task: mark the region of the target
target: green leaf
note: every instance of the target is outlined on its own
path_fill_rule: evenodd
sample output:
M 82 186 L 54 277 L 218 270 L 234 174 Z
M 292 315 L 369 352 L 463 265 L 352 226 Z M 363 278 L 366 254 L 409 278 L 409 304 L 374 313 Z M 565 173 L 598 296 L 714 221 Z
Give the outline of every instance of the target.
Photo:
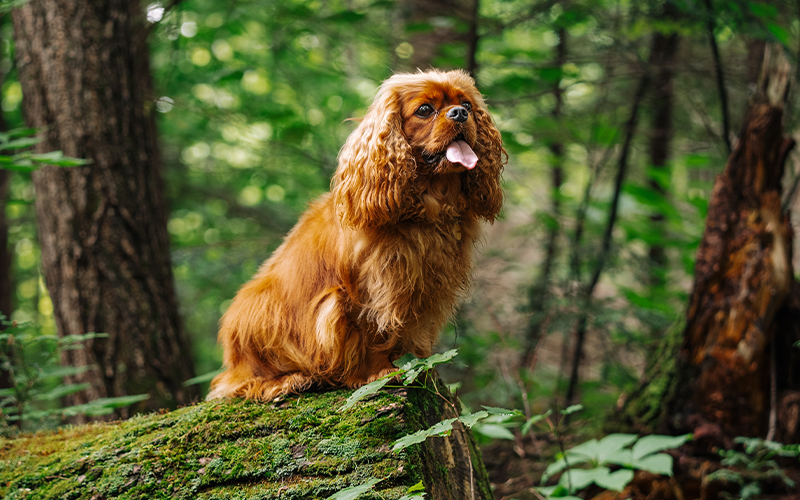
M 547 498 L 558 498 L 564 500 L 582 500 L 578 497 L 569 495 L 567 489 L 559 485 L 555 485 L 557 486 L 543 487 L 536 488 L 536 490 Z
M 8 143 L 0 143 L 0 150 L 12 150 L 26 148 L 39 143 L 43 140 L 41 138 L 33 137 L 26 137 L 6 142 Z
M 780 43 L 784 45 L 788 45 L 789 41 L 789 34 L 787 30 L 783 27 L 775 23 L 767 23 L 767 29 Z
M 486 418 L 489 414 L 485 411 L 479 411 L 479 412 L 462 415 L 458 418 L 466 427 L 471 428 L 479 421 Z
M 27 137 L 35 135 L 38 133 L 39 129 L 35 128 L 15 128 L 2 135 L 10 138 L 23 137 Z M 16 3 L 21 4 L 25 3 L 29 0 L 17 0 Z M 3 140 L 8 140 L 7 138 Z M 14 1 L 12 0 L 12 4 Z
M 413 383 L 419 375 L 421 373 L 426 370 L 425 364 L 420 364 L 407 372 L 403 380 L 403 384 L 407 386 Z
M 359 401 L 370 395 L 377 393 L 381 389 L 391 380 L 391 376 L 387 376 L 363 386 L 357 390 L 348 398 L 343 406 L 338 411 L 345 411 L 349 409 Z M 392 376 L 397 372 L 391 374 Z
M 63 167 L 72 167 L 86 165 L 93 162 L 89 160 L 69 157 L 65 157 L 61 151 L 53 151 L 53 152 L 42 154 L 33 154 L 29 155 L 30 160 L 39 163 Z
M 577 404 L 568 407 L 561 411 L 561 414 L 565 416 L 569 415 L 576 412 L 580 411 L 584 408 L 582 404 Z
M 210 381 L 224 370 L 218 369 L 213 371 L 191 378 L 183 382 L 183 386 L 185 387 L 202 383 Z
M 425 493 L 423 482 L 421 481 L 416 484 L 408 488 L 407 494 L 401 497 L 397 500 L 410 500 L 422 498 L 426 496 L 426 491 Z
M 482 406 L 488 413 L 493 415 L 514 416 L 523 416 L 523 413 L 519 410 L 511 410 L 503 408 L 494 407 Z
M 669 449 L 678 448 L 691 439 L 691 433 L 681 436 L 650 435 L 642 438 L 636 442 L 632 449 L 633 453 L 633 460 L 635 461 L 649 454 Z
M 453 349 L 442 353 L 433 355 L 427 358 L 411 360 L 402 367 L 402 371 L 406 371 L 406 375 L 403 381 L 404 385 L 409 385 L 413 383 L 419 375 L 419 374 L 440 364 L 448 362 L 458 354 L 458 349 Z
M 85 414 L 85 415 L 96 416 L 113 413 L 113 409 L 129 406 L 138 402 L 146 400 L 150 398 L 149 394 L 126 396 L 111 398 L 101 398 L 85 404 L 71 406 L 65 407 L 55 411 L 59 412 L 62 416 L 67 417 Z
M 548 466 L 542 478 L 542 483 L 546 482 L 549 478 L 565 469 L 568 464 L 570 468 L 590 461 L 592 458 L 585 456 L 570 456 L 568 452 L 566 459 L 562 457 Z
M 610 464 L 615 464 L 623 466 L 629 468 L 633 467 L 633 457 L 631 449 L 623 449 L 618 451 L 615 453 L 610 455 L 606 458 L 605 463 Z
M 634 468 L 650 472 L 656 474 L 666 475 L 671 477 L 673 473 L 673 457 L 664 453 L 659 453 L 632 460 L 632 464 Z
M 564 472 L 559 481 L 559 484 L 568 489 L 573 493 L 590 485 L 598 478 L 602 478 L 610 474 L 610 470 L 605 467 L 598 467 L 593 469 L 570 469 Z
M 548 410 L 546 413 L 533 416 L 522 426 L 521 432 L 523 435 L 528 433 L 531 427 L 537 423 L 547 418 L 552 412 L 552 410 Z
M 71 366 L 63 367 L 58 367 L 42 371 L 39 376 L 40 379 L 54 378 L 58 378 L 77 375 L 96 368 L 95 366 L 87 365 L 88 366 L 69 367 Z
M 572 448 L 566 452 L 567 457 L 568 459 L 573 456 L 582 456 L 599 463 L 599 457 L 601 453 L 598 441 L 595 439 L 591 439 Z
M 613 455 L 623 448 L 636 441 L 638 436 L 633 434 L 610 434 L 598 442 L 597 447 L 598 454 L 596 458 L 599 464 L 601 464 L 606 462 L 609 456 Z
M 393 445 L 392 450 L 393 452 L 402 450 L 410 446 L 424 441 L 429 437 L 449 435 L 452 429 L 452 424 L 458 419 L 452 418 L 440 422 L 431 427 L 403 437 L 397 440 Z
M 419 481 L 419 482 L 412 486 L 408 488 L 407 492 L 411 493 L 414 492 L 424 491 L 424 486 L 423 481 Z
M 74 343 L 79 343 L 88 340 L 99 338 L 105 338 L 109 337 L 109 333 L 102 333 L 88 332 L 90 333 L 68 335 L 61 337 L 57 337 L 58 341 L 63 344 Z
M 633 470 L 623 469 L 615 472 L 604 475 L 600 475 L 594 479 L 595 484 L 605 489 L 619 492 L 625 489 L 625 488 L 632 480 L 634 476 Z
M 140 394 L 138 395 L 133 395 L 108 398 L 100 398 L 90 403 L 91 404 L 113 409 L 117 408 L 126 407 L 136 403 L 150 399 L 150 394 Z
M 514 434 L 505 427 L 497 424 L 479 424 L 474 427 L 474 430 L 483 435 L 493 439 L 504 439 L 513 440 L 515 439 Z
M 327 500 L 354 500 L 371 489 L 377 484 L 383 480 L 383 479 L 370 478 L 366 483 L 348 488 L 340 491 L 328 497 Z
M 442 353 L 433 355 L 423 360 L 428 367 L 432 368 L 437 365 L 449 362 L 452 359 L 458 355 L 458 349 L 452 349 Z
M 416 499 L 423 498 L 427 495 L 426 494 L 425 492 L 418 492 L 416 493 L 412 493 L 404 495 L 397 500 L 411 500 Z
M 91 383 L 81 383 L 79 384 L 62 384 L 47 392 L 35 395 L 32 399 L 39 401 L 45 400 L 50 401 L 60 398 L 67 395 L 82 391 L 90 387 Z

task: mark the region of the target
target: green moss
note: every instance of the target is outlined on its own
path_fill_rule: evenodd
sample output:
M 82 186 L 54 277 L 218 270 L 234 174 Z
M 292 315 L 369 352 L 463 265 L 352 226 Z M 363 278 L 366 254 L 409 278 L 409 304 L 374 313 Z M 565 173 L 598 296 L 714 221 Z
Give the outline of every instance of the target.
M 650 360 L 643 379 L 636 390 L 629 396 L 621 409 L 607 423 L 604 429 L 608 432 L 634 432 L 646 434 L 657 432 L 668 432 L 671 403 L 677 395 L 678 390 L 689 371 L 684 367 L 679 367 L 679 352 L 682 344 L 685 327 L 685 319 L 678 321 L 667 331 L 660 344 L 658 349 Z
M 99 496 L 127 499 L 192 498 L 211 499 L 258 498 L 305 499 L 324 498 L 341 489 L 366 482 L 370 477 L 387 478 L 377 486 L 382 499 L 400 498 L 408 487 L 421 479 L 417 469 L 408 465 L 415 453 L 395 454 L 389 452 L 391 442 L 402 435 L 418 430 L 403 413 L 410 408 L 400 393 L 382 393 L 344 413 L 337 412 L 349 391 L 335 391 L 289 398 L 271 405 L 238 400 L 205 402 L 168 413 L 138 416 L 124 422 L 71 427 L 47 434 L 28 435 L 13 439 L 0 439 L 0 497 L 35 499 L 88 499 Z

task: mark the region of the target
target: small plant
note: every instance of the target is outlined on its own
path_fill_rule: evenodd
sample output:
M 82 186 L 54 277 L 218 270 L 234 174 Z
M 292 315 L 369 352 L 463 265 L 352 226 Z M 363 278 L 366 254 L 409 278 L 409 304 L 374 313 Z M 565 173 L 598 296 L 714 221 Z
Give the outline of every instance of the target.
M 64 377 L 77 375 L 95 368 L 91 366 L 67 367 L 58 366 L 61 351 L 80 348 L 85 340 L 107 337 L 104 333 L 91 333 L 61 337 L 50 335 L 41 335 L 37 329 L 29 324 L 21 324 L 6 321 L 5 316 L 0 315 L 0 362 L 0 370 L 6 374 L 11 387 L 0 389 L 0 419 L 4 423 L 0 426 L 6 434 L 12 431 L 9 423 L 15 425 L 20 430 L 33 430 L 59 425 L 63 418 L 79 415 L 97 416 L 112 413 L 115 408 L 124 407 L 149 398 L 147 394 L 110 398 L 101 398 L 85 404 L 63 407 L 57 403 L 63 397 L 89 388 L 89 383 L 73 384 L 62 383 Z
M 640 438 L 632 434 L 611 434 L 599 440 L 592 439 L 561 453 L 557 461 L 549 465 L 542 478 L 542 484 L 555 475 L 563 472 L 557 485 L 537 488 L 537 491 L 546 498 L 562 498 L 577 499 L 572 494 L 593 484 L 608 490 L 622 491 L 634 477 L 634 469 L 647 471 L 656 474 L 672 476 L 673 456 L 659 452 L 679 447 L 691 438 L 691 434 L 676 437 L 659 435 L 651 435 Z M 609 466 L 621 466 L 619 470 L 612 472 Z M 592 468 L 576 468 L 585 464 Z
M 722 450 L 718 453 L 723 457 L 721 464 L 730 468 L 719 469 L 705 477 L 704 482 L 708 483 L 716 481 L 737 484 L 740 489 L 737 495 L 732 495 L 727 492 L 721 492 L 722 497 L 728 499 L 740 498 L 744 499 L 760 497 L 765 482 L 778 482 L 790 490 L 796 487 L 796 483 L 788 477 L 780 466 L 774 459 L 780 457 L 800 458 L 800 445 L 787 445 L 758 438 L 736 437 L 733 442 L 742 445 L 742 451 L 734 450 Z

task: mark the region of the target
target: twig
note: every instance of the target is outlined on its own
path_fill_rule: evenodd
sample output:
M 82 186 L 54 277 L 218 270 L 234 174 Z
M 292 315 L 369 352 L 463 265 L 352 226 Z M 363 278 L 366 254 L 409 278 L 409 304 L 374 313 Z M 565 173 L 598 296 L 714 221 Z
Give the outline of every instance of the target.
M 604 234 L 601 251 L 591 279 L 584 292 L 584 304 L 580 319 L 577 324 L 576 341 L 572 363 L 571 375 L 566 397 L 567 407 L 572 403 L 577 386 L 578 378 L 578 370 L 583 353 L 583 347 L 587 326 L 589 310 L 593 293 L 604 267 L 610 251 L 614 226 L 616 222 L 620 197 L 627 169 L 628 159 L 638 119 L 639 109 L 650 79 L 649 72 L 645 72 L 636 91 L 630 114 L 625 126 L 625 137 L 618 164 L 614 193 Z
M 730 129 L 728 103 L 721 60 L 718 47 L 714 33 L 714 14 L 711 0 L 704 0 L 706 8 L 706 26 L 713 57 L 716 79 L 720 100 L 723 130 L 723 138 L 727 148 L 727 152 L 730 156 L 732 150 L 730 139 Z
M 480 0 L 473 0 L 472 10 L 470 14 L 469 25 L 469 31 L 467 37 L 468 42 L 467 49 L 467 71 L 474 79 L 476 78 L 477 64 L 477 49 L 480 37 L 478 34 L 478 28 L 479 14 Z

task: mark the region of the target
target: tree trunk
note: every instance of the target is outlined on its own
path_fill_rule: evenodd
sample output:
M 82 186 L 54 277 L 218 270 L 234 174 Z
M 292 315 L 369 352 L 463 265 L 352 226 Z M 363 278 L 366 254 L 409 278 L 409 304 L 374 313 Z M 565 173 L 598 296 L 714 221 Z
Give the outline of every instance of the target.
M 138 1 L 112 0 L 93 1 L 32 0 L 13 12 L 18 67 L 24 95 L 24 115 L 28 126 L 40 128 L 43 139 L 36 151 L 62 150 L 66 155 L 93 160 L 91 165 L 69 169 L 43 168 L 34 174 L 37 216 L 42 252 L 42 265 L 54 308 L 55 319 L 60 336 L 97 332 L 107 333 L 110 337 L 85 342 L 83 349 L 64 351 L 61 362 L 70 366 L 93 365 L 98 368 L 70 378 L 69 383 L 90 382 L 91 388 L 70 398 L 73 405 L 92 399 L 150 392 L 150 409 L 189 403 L 194 395 L 181 384 L 194 375 L 191 351 L 181 325 L 171 269 L 160 157 L 156 137 L 153 101 L 143 11 Z
M 778 400 L 770 397 L 772 381 L 782 380 L 780 389 L 797 391 L 798 369 L 788 344 L 797 334 L 796 329 L 787 327 L 775 328 L 776 312 L 786 326 L 797 322 L 797 301 L 785 301 L 794 283 L 791 259 L 792 235 L 788 215 L 781 210 L 781 182 L 785 160 L 795 141 L 783 137 L 782 120 L 789 74 L 788 64 L 780 50 L 773 50 L 765 60 L 760 91 L 751 105 L 739 140 L 723 173 L 716 180 L 709 207 L 705 231 L 697 256 L 694 288 L 689 304 L 685 327 L 668 334 L 645 384 L 628 400 L 620 420 L 639 430 L 657 429 L 663 432 L 689 430 L 707 424 L 717 427 L 727 436 L 763 436 L 767 434 L 771 409 L 776 413 Z M 773 356 L 769 345 L 776 342 L 786 352 Z M 780 376 L 771 377 L 771 368 Z
M 673 82 L 675 71 L 675 60 L 677 52 L 679 37 L 677 33 L 668 34 L 657 32 L 654 37 L 650 59 L 654 73 L 654 83 L 652 91 L 653 114 L 651 124 L 651 133 L 648 147 L 650 167 L 655 169 L 664 170 L 667 165 L 673 133 L 672 119 L 673 105 Z M 667 264 L 667 257 L 663 244 L 652 244 L 649 249 L 650 285 L 661 289 L 666 283 L 665 275 Z M 655 213 L 651 216 L 654 226 L 654 230 L 662 236 L 658 241 L 664 241 L 664 227 L 665 217 L 663 213 Z M 666 189 L 655 176 L 651 176 L 649 183 L 651 189 L 663 196 L 667 194 Z M 675 17 L 671 7 L 669 12 L 665 12 L 665 18 Z

